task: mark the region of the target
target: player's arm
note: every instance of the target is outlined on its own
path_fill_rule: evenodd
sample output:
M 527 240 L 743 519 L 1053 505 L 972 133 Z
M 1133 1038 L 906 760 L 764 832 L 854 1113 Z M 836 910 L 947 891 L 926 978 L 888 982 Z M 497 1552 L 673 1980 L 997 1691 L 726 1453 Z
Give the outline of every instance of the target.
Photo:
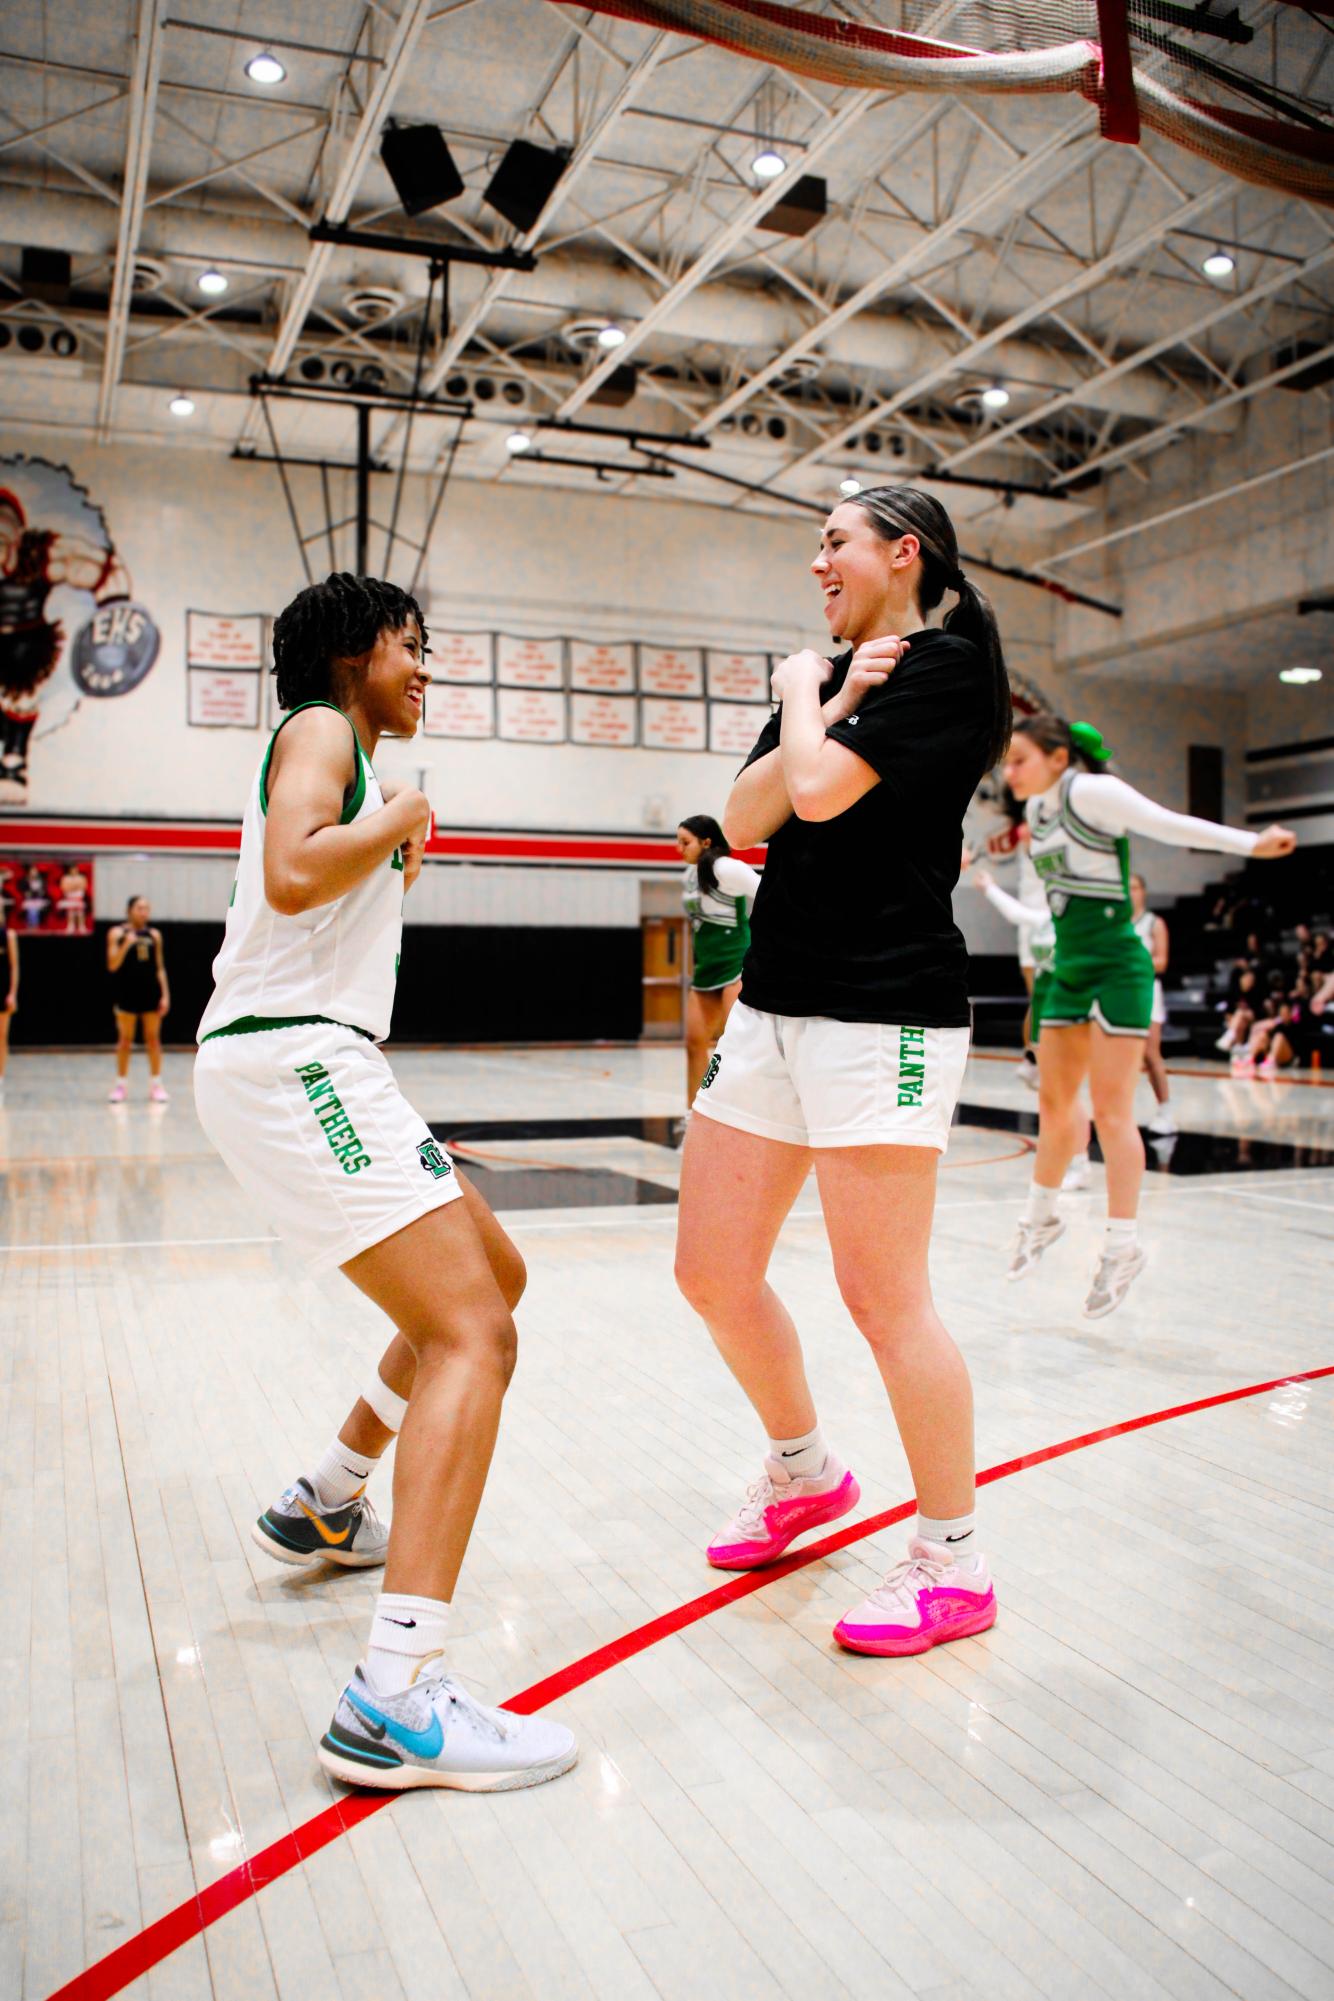
M 111 927 L 107 940 L 107 960 L 108 970 L 113 973 L 119 970 L 128 953 L 132 940 L 132 934 L 128 925 L 124 923 Z
M 1276 823 L 1258 834 L 1167 809 L 1110 774 L 1079 774 L 1070 786 L 1069 799 L 1073 811 L 1095 828 L 1118 835 L 1135 832 L 1164 844 L 1251 856 L 1257 859 L 1277 858 L 1294 851 L 1297 836 Z
M 420 830 L 419 835 L 410 837 L 401 844 L 401 855 L 404 873 L 404 895 L 408 892 L 419 878 L 423 864 L 425 845 L 431 830 L 429 820 Z M 381 792 L 387 804 L 401 795 L 408 788 L 405 780 L 381 780 Z
M 431 809 L 422 792 L 407 788 L 385 806 L 346 825 L 340 824 L 345 795 L 356 776 L 354 736 L 346 718 L 330 707 L 313 707 L 294 716 L 279 732 L 269 764 L 264 855 L 265 895 L 274 911 L 291 916 L 331 903 L 352 890 L 406 842 L 423 838 Z
M 9 977 L 6 1010 L 11 1012 L 17 1009 L 20 974 L 20 962 L 18 938 L 11 929 L 7 934 L 7 946 L 9 969 Z
M 164 1017 L 170 1009 L 170 995 L 165 966 L 163 939 L 160 931 L 153 927 L 152 934 L 155 946 L 156 964 L 160 989 L 160 1012 Z
M 829 671 L 828 662 L 810 649 L 785 659 L 774 676 L 774 691 L 782 697 L 783 709 L 779 753 L 784 784 L 796 817 L 809 822 L 825 821 L 840 815 L 881 781 L 876 770 L 853 751 L 829 737 L 820 699 L 820 688 Z
M 1167 969 L 1169 958 L 1169 935 L 1167 925 L 1161 917 L 1155 914 L 1152 935 L 1151 956 L 1155 974 L 1162 975 Z

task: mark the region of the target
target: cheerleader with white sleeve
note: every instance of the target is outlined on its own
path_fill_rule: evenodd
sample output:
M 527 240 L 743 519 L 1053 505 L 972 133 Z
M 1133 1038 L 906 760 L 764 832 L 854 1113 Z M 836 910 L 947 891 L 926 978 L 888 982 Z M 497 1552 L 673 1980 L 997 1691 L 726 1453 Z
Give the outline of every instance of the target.
M 1096 728 L 1041 713 L 1016 723 L 1004 773 L 1016 797 L 1027 802 L 1031 854 L 1047 895 L 1055 930 L 1055 956 L 1035 1025 L 1039 1037 L 1040 1137 L 1030 1195 L 1007 1276 L 1026 1277 L 1066 1227 L 1056 1211 L 1056 1197 L 1077 1141 L 1076 1105 L 1085 1075 L 1089 1078 L 1094 1120 L 1107 1170 L 1108 1218 L 1104 1247 L 1084 1309 L 1089 1318 L 1113 1312 L 1147 1262 L 1137 1234 L 1137 1206 L 1146 1157 L 1132 1105 L 1153 1013 L 1155 972 L 1152 957 L 1134 928 L 1128 836 L 1132 833 L 1172 845 L 1267 859 L 1291 854 L 1297 837 L 1278 825 L 1256 834 L 1168 810 L 1105 771 L 1110 755 Z

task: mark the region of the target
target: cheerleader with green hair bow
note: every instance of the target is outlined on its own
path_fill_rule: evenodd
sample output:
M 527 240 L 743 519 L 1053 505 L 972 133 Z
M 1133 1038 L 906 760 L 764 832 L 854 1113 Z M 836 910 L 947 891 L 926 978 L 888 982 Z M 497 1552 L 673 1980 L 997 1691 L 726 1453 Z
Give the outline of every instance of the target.
M 1109 773 L 1110 751 L 1094 726 L 1043 713 L 1016 722 L 1004 774 L 1015 797 L 1025 803 L 1031 858 L 1043 885 L 1055 928 L 1055 959 L 1032 1027 L 1039 1046 L 1040 1133 L 1029 1200 L 1007 1275 L 1012 1281 L 1027 1277 L 1066 1225 L 1056 1212 L 1056 1195 L 1079 1139 L 1079 1093 L 1088 1076 L 1095 1124 L 1107 1169 L 1108 1217 L 1106 1241 L 1084 1312 L 1098 1318 L 1116 1309 L 1146 1261 L 1137 1236 L 1137 1203 L 1146 1159 L 1132 1104 L 1152 1014 L 1154 973 L 1151 957 L 1135 931 L 1130 891 L 1130 833 L 1164 843 L 1264 859 L 1290 854 L 1297 843 L 1293 833 L 1275 824 L 1258 834 L 1170 811 Z

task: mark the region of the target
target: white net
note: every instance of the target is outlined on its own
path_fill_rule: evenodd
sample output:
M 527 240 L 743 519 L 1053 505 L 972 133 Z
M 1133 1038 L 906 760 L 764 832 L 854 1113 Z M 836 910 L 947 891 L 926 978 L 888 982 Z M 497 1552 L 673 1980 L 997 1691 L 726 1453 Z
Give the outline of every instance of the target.
M 1325 204 L 1334 204 L 1334 138 L 1325 106 L 1273 81 L 1272 52 L 1267 64 L 1254 58 L 1255 36 L 1236 15 L 1241 42 L 1224 45 L 1225 60 L 1206 51 L 1196 30 L 1187 37 L 1176 18 L 1190 10 L 1146 0 L 1027 0 L 965 6 L 952 12 L 948 38 L 881 28 L 759 0 L 594 0 L 594 10 L 681 33 L 814 79 L 851 88 L 985 94 L 1076 93 L 1097 106 L 1107 137 L 1133 142 L 1142 126 L 1248 182 Z M 1323 34 L 1322 9 L 1281 9 Z

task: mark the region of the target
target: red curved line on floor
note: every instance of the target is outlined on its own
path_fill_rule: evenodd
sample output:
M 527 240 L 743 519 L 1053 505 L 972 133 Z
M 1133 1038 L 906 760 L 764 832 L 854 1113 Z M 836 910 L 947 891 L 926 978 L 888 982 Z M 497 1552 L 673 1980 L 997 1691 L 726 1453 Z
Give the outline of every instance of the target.
M 393 1793 L 360 1792 L 340 1799 L 171 1911 L 56 1990 L 47 2001 L 106 2001 L 267 1886 L 401 1797 Z M 916 1508 L 911 1500 L 848 1526 L 758 1571 L 742 1574 L 604 1645 L 510 1698 L 504 1706 L 520 1714 L 531 1714 L 671 1636 L 772 1583 L 907 1518 Z M 983 1486 L 1082 1449 L 1158 1424 L 1298 1383 L 1334 1377 L 1334 1363 L 1202 1398 L 1115 1423 L 1002 1462 L 977 1474 L 977 1485 Z

